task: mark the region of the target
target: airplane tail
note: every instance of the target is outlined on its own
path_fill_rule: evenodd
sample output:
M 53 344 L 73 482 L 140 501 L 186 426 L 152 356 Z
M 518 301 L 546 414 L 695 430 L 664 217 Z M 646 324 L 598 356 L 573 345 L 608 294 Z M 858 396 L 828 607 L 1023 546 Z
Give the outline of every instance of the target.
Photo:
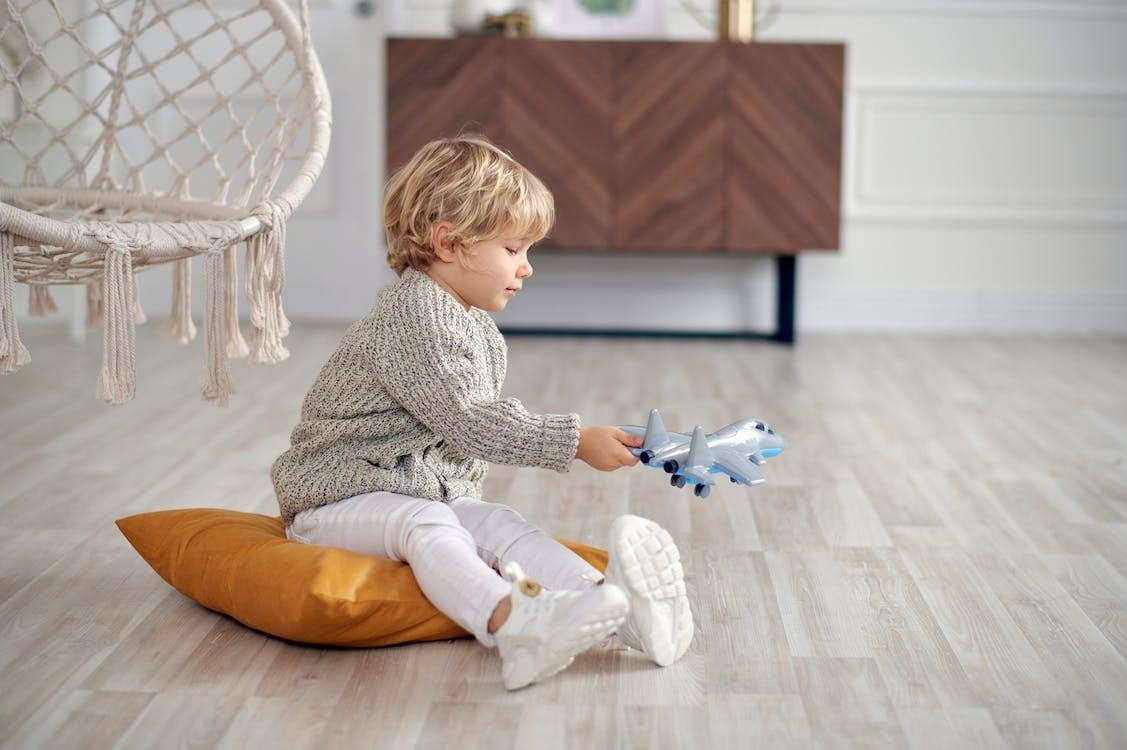
M 667 443 L 669 438 L 658 410 L 653 408 L 650 413 L 644 439 L 643 450 L 651 450 Z
M 715 461 L 711 451 L 708 446 L 704 431 L 700 426 L 696 426 L 693 432 L 689 452 L 686 463 L 688 467 L 694 467 L 700 465 L 711 466 Z

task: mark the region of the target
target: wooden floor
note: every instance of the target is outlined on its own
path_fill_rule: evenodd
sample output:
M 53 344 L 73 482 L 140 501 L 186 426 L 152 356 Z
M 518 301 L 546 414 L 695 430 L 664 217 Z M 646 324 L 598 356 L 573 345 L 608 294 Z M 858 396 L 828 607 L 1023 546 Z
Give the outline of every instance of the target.
M 197 400 L 203 342 L 183 348 L 162 338 L 152 324 L 139 331 L 139 394 L 127 407 L 106 407 L 94 398 L 101 336 L 76 346 L 54 327 L 24 327 L 34 361 L 0 383 L 0 743 L 18 748 L 575 747 L 1126 747 L 1127 740 L 1127 343 L 1120 339 L 805 337 L 793 351 L 767 343 L 513 338 L 507 391 L 537 410 L 578 411 L 586 423 L 641 423 L 656 405 L 672 429 L 713 428 L 744 415 L 766 419 L 790 440 L 788 450 L 765 468 L 769 484 L 753 490 L 720 485 L 707 502 L 670 488 L 663 473 L 639 467 L 603 475 L 578 464 L 567 474 L 496 466 L 486 483 L 487 497 L 506 501 L 552 532 L 600 545 L 611 519 L 627 511 L 653 518 L 671 530 L 682 551 L 698 631 L 690 653 L 664 670 L 611 642 L 581 656 L 565 673 L 516 694 L 502 690 L 497 656 L 470 640 L 370 650 L 333 650 L 295 646 L 259 634 L 186 601 L 156 576 L 116 531 L 114 518 L 142 511 L 199 505 L 276 513 L 267 471 L 297 418 L 300 399 L 344 328 L 298 324 L 289 340 L 294 358 L 273 368 L 234 364 L 238 393 L 226 411 Z

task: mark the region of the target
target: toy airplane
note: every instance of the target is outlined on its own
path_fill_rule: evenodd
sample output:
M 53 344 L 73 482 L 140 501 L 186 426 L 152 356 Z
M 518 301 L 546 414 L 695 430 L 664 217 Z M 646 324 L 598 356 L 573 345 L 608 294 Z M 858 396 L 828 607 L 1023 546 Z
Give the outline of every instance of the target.
M 740 420 L 706 436 L 700 426 L 695 427 L 692 435 L 666 431 L 658 410 L 654 409 L 650 413 L 647 428 L 627 424 L 620 427 L 629 434 L 645 436 L 642 449 L 631 449 L 644 465 L 661 468 L 671 475 L 671 485 L 682 488 L 687 484 L 693 484 L 696 497 L 707 498 L 714 482 L 710 475 L 721 473 L 727 475 L 732 483 L 754 486 L 766 481 L 758 467 L 766 463 L 766 459 L 776 456 L 786 447 L 786 441 L 764 422 L 752 419 Z

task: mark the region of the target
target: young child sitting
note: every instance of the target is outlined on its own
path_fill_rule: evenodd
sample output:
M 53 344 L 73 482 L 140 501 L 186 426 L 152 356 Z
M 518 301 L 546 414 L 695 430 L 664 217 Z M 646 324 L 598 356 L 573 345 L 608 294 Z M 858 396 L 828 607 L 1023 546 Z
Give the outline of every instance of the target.
M 626 515 L 611 525 L 607 577 L 507 506 L 479 499 L 488 462 L 566 471 L 574 457 L 606 472 L 638 462 L 628 449 L 641 443 L 614 426 L 581 426 L 577 414 L 531 414 L 516 398 L 501 398 L 507 356 L 505 342 L 488 313 L 501 311 L 533 274 L 528 249 L 547 234 L 555 218 L 552 195 L 534 175 L 486 139 L 466 137 L 434 141 L 424 146 L 388 182 L 384 210 L 389 262 L 400 280 L 380 291 L 372 311 L 350 327 L 306 396 L 290 448 L 275 461 L 271 474 L 289 539 L 408 562 L 426 598 L 485 645 L 499 649 L 504 687 L 515 690 L 563 670 L 578 653 L 614 634 L 662 666 L 673 663 L 687 650 L 694 632 L 679 555 L 669 534 L 654 522 Z

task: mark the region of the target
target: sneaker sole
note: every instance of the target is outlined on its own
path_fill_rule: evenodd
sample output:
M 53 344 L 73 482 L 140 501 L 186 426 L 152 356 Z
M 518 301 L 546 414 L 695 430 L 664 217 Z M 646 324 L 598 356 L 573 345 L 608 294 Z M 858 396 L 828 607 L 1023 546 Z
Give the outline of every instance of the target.
M 614 634 L 626 619 L 629 610 L 624 606 L 605 611 L 600 618 L 581 624 L 579 629 L 570 641 L 556 648 L 541 644 L 533 661 L 540 665 L 532 673 L 518 676 L 503 673 L 503 682 L 506 690 L 516 690 L 546 679 L 563 670 L 574 661 L 575 656 Z
M 632 613 L 631 624 L 639 627 L 629 629 L 628 637 L 633 634 L 649 658 L 660 666 L 668 666 L 682 657 L 690 645 L 695 631 L 684 582 L 683 569 L 677 548 L 668 532 L 655 522 L 635 516 L 625 516 L 615 521 L 610 535 L 618 565 L 614 576 L 629 595 Z

